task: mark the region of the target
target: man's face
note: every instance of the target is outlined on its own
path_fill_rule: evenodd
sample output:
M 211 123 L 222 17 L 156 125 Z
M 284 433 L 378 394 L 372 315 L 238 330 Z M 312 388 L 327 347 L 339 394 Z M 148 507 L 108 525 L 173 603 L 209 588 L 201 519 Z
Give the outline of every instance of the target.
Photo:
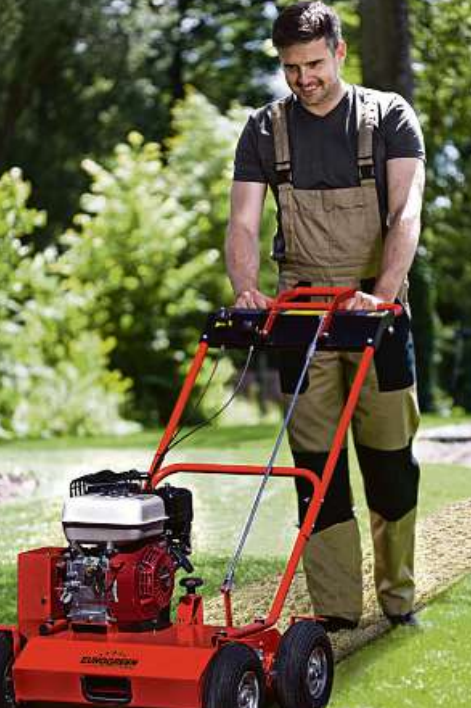
M 316 108 L 321 109 L 335 99 L 340 89 L 340 67 L 346 55 L 346 44 L 341 40 L 334 54 L 326 42 L 325 38 L 320 39 L 296 44 L 279 50 L 279 56 L 286 80 L 291 90 L 300 100 L 307 109 L 316 112 Z

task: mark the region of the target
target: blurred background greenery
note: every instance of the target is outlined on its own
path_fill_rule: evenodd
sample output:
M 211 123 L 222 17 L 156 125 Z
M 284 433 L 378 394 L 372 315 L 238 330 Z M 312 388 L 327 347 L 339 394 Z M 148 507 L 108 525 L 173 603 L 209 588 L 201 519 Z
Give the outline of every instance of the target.
M 234 145 L 249 109 L 280 94 L 277 59 L 268 39 L 273 18 L 286 1 L 251 0 L 127 0 L 2 0 L 0 7 L 0 347 L 0 437 L 7 438 L 102 434 L 130 430 L 129 420 L 146 424 L 165 420 L 209 310 L 232 301 L 222 257 Z M 342 17 L 349 48 L 347 80 L 399 92 L 414 103 L 424 129 L 428 156 L 423 238 L 410 281 L 422 409 L 445 411 L 457 406 L 471 412 L 471 197 L 471 134 L 468 127 L 471 110 L 471 0 L 356 0 L 333 2 Z M 273 203 L 263 223 L 263 250 L 268 255 L 274 228 Z M 265 257 L 264 288 L 274 287 L 275 270 Z M 216 386 L 205 403 L 211 409 L 222 389 Z

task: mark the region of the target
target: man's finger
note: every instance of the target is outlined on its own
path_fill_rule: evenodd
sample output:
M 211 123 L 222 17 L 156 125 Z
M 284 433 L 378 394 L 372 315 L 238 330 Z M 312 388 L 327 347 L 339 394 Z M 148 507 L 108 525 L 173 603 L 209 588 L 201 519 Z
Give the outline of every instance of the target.
M 244 309 L 267 309 L 272 303 L 273 299 L 254 289 L 255 290 L 247 290 L 240 292 L 236 300 L 235 306 Z
M 380 301 L 377 297 L 360 291 L 357 291 L 354 296 L 345 302 L 344 307 L 347 310 L 376 310 Z

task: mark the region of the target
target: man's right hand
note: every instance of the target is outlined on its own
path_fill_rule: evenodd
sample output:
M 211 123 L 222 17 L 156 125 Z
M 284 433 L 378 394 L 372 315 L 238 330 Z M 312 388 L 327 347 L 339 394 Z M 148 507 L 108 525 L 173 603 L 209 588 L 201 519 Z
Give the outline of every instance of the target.
M 268 309 L 273 303 L 274 299 L 265 295 L 255 288 L 250 288 L 242 291 L 238 294 L 235 303 L 235 307 L 245 309 Z

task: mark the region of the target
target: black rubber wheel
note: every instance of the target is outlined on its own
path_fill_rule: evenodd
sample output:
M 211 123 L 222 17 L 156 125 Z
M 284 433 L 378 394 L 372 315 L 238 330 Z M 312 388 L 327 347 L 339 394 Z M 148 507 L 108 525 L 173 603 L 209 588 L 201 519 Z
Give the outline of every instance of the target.
M 322 708 L 327 705 L 332 690 L 334 667 L 332 647 L 329 639 L 323 628 L 313 621 L 303 620 L 292 625 L 282 637 L 275 660 L 275 691 L 281 708 Z
M 12 637 L 10 633 L 4 631 L 0 631 L 0 708 L 15 708 L 16 705 L 14 695 L 12 676 L 11 671 L 14 657 Z
M 215 654 L 208 668 L 204 682 L 203 697 L 203 708 L 261 708 L 264 702 L 265 682 L 263 668 L 260 660 L 254 650 L 243 644 L 231 643 L 225 645 Z

